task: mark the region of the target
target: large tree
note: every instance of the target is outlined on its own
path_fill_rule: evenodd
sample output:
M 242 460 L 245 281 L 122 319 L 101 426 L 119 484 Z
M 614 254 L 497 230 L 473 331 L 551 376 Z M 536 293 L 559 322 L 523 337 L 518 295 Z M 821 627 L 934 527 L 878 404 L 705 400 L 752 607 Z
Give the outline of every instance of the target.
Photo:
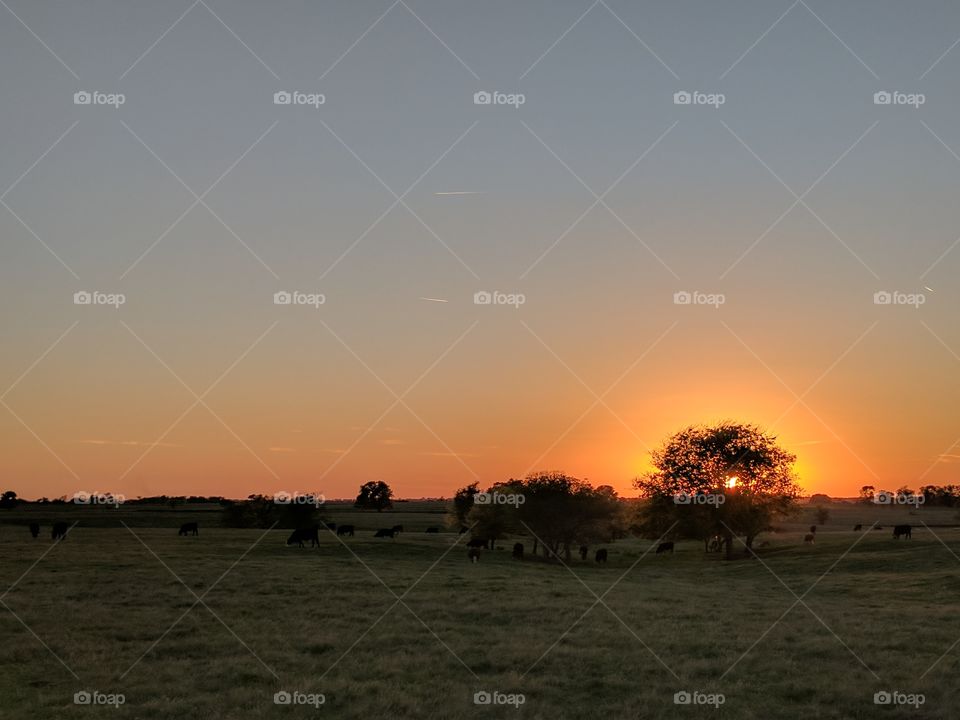
M 774 437 L 751 425 L 727 421 L 711 426 L 690 426 L 667 439 L 652 455 L 653 472 L 635 481 L 635 485 L 648 500 L 644 507 L 640 527 L 649 533 L 653 529 L 673 526 L 678 534 L 707 540 L 717 534 L 723 539 L 728 559 L 731 555 L 734 536 L 743 536 L 746 547 L 750 550 L 757 535 L 770 527 L 774 519 L 793 510 L 800 491 L 793 468 L 796 457 L 779 446 Z
M 381 480 L 365 482 L 361 487 L 355 502 L 355 507 L 362 509 L 374 509 L 379 512 L 383 510 L 392 508 L 392 491 L 388 484 Z

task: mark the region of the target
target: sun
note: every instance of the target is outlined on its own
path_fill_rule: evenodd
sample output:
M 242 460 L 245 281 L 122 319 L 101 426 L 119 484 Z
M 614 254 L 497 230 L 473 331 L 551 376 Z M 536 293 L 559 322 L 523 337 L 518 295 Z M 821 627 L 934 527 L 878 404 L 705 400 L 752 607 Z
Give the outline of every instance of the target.
M 726 479 L 725 486 L 731 489 L 737 486 L 738 481 L 738 477 L 732 476 Z

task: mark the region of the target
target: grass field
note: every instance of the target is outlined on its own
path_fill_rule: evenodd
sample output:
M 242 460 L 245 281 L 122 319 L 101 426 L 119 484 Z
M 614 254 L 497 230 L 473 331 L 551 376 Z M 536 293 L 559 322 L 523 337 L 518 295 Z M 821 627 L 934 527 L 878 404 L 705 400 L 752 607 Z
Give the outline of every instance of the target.
M 324 534 L 321 549 L 285 547 L 287 531 L 233 530 L 202 525 L 199 538 L 176 536 L 183 510 L 170 511 L 167 527 L 115 526 L 83 516 L 64 542 L 51 545 L 48 526 L 37 541 L 21 525 L 26 515 L 14 510 L 0 528 L 0 589 L 9 588 L 0 607 L 0 716 L 12 720 L 106 716 L 113 718 L 453 718 L 504 717 L 555 718 L 957 718 L 960 713 L 955 681 L 960 633 L 960 533 L 955 511 L 834 505 L 813 546 L 801 543 L 812 509 L 764 539 L 759 558 L 725 562 L 693 542 L 679 542 L 675 555 L 644 554 L 650 544 L 637 538 L 614 543 L 606 567 L 575 561 L 568 566 L 510 559 L 511 538 L 472 566 L 457 534 L 426 535 L 425 526 L 442 523 L 442 506 L 412 505 L 380 516 L 330 508 L 332 518 L 364 528 L 343 542 Z M 874 705 L 874 693 L 883 690 L 924 695 L 920 707 Z M 273 694 L 282 690 L 324 696 L 320 707 L 276 705 Z M 677 705 L 673 699 L 677 691 L 723 693 L 723 705 Z M 120 707 L 75 705 L 73 694 L 84 691 L 125 696 Z M 483 691 L 524 695 L 521 707 L 474 704 L 474 694 Z M 372 528 L 397 522 L 408 528 L 397 540 L 372 538 Z M 898 520 L 914 524 L 913 540 L 894 541 L 887 527 Z M 853 533 L 852 524 L 877 521 L 886 529 Z

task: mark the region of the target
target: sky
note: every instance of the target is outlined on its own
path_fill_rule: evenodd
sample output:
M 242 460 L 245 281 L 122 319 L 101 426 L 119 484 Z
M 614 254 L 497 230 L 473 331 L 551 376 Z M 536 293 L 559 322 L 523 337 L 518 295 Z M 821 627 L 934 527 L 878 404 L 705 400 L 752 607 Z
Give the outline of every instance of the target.
M 946 2 L 622 2 L 405 0 L 376 2 L 7 2 L 0 10 L 0 266 L 0 483 L 29 498 L 106 490 L 128 496 L 302 491 L 347 498 L 368 479 L 385 479 L 400 497 L 446 496 L 475 479 L 485 485 L 538 470 L 560 470 L 633 496 L 632 479 L 650 470 L 650 450 L 684 426 L 730 419 L 757 424 L 794 453 L 803 490 L 849 497 L 865 484 L 888 488 L 960 482 L 960 329 L 958 325 L 960 134 L 955 80 L 960 69 L 960 6 Z

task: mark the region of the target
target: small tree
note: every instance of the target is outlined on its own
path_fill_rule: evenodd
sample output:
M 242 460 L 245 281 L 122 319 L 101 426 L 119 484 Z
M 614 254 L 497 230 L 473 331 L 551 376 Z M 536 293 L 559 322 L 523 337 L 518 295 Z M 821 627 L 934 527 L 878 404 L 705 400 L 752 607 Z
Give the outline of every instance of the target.
M 863 504 L 872 504 L 876 493 L 875 486 L 871 485 L 866 485 L 861 487 L 859 492 L 858 501 Z
M 18 504 L 19 500 L 16 491 L 9 490 L 4 492 L 0 498 L 0 508 L 5 509 L 12 509 Z
M 392 508 L 392 491 L 388 484 L 382 480 L 365 482 L 361 487 L 354 506 L 360 509 L 375 509 L 378 513 L 383 510 Z
M 451 520 L 458 528 L 468 526 L 468 516 L 474 505 L 474 497 L 479 491 L 479 483 L 475 481 L 471 484 L 457 490 L 453 499 L 453 508 Z

